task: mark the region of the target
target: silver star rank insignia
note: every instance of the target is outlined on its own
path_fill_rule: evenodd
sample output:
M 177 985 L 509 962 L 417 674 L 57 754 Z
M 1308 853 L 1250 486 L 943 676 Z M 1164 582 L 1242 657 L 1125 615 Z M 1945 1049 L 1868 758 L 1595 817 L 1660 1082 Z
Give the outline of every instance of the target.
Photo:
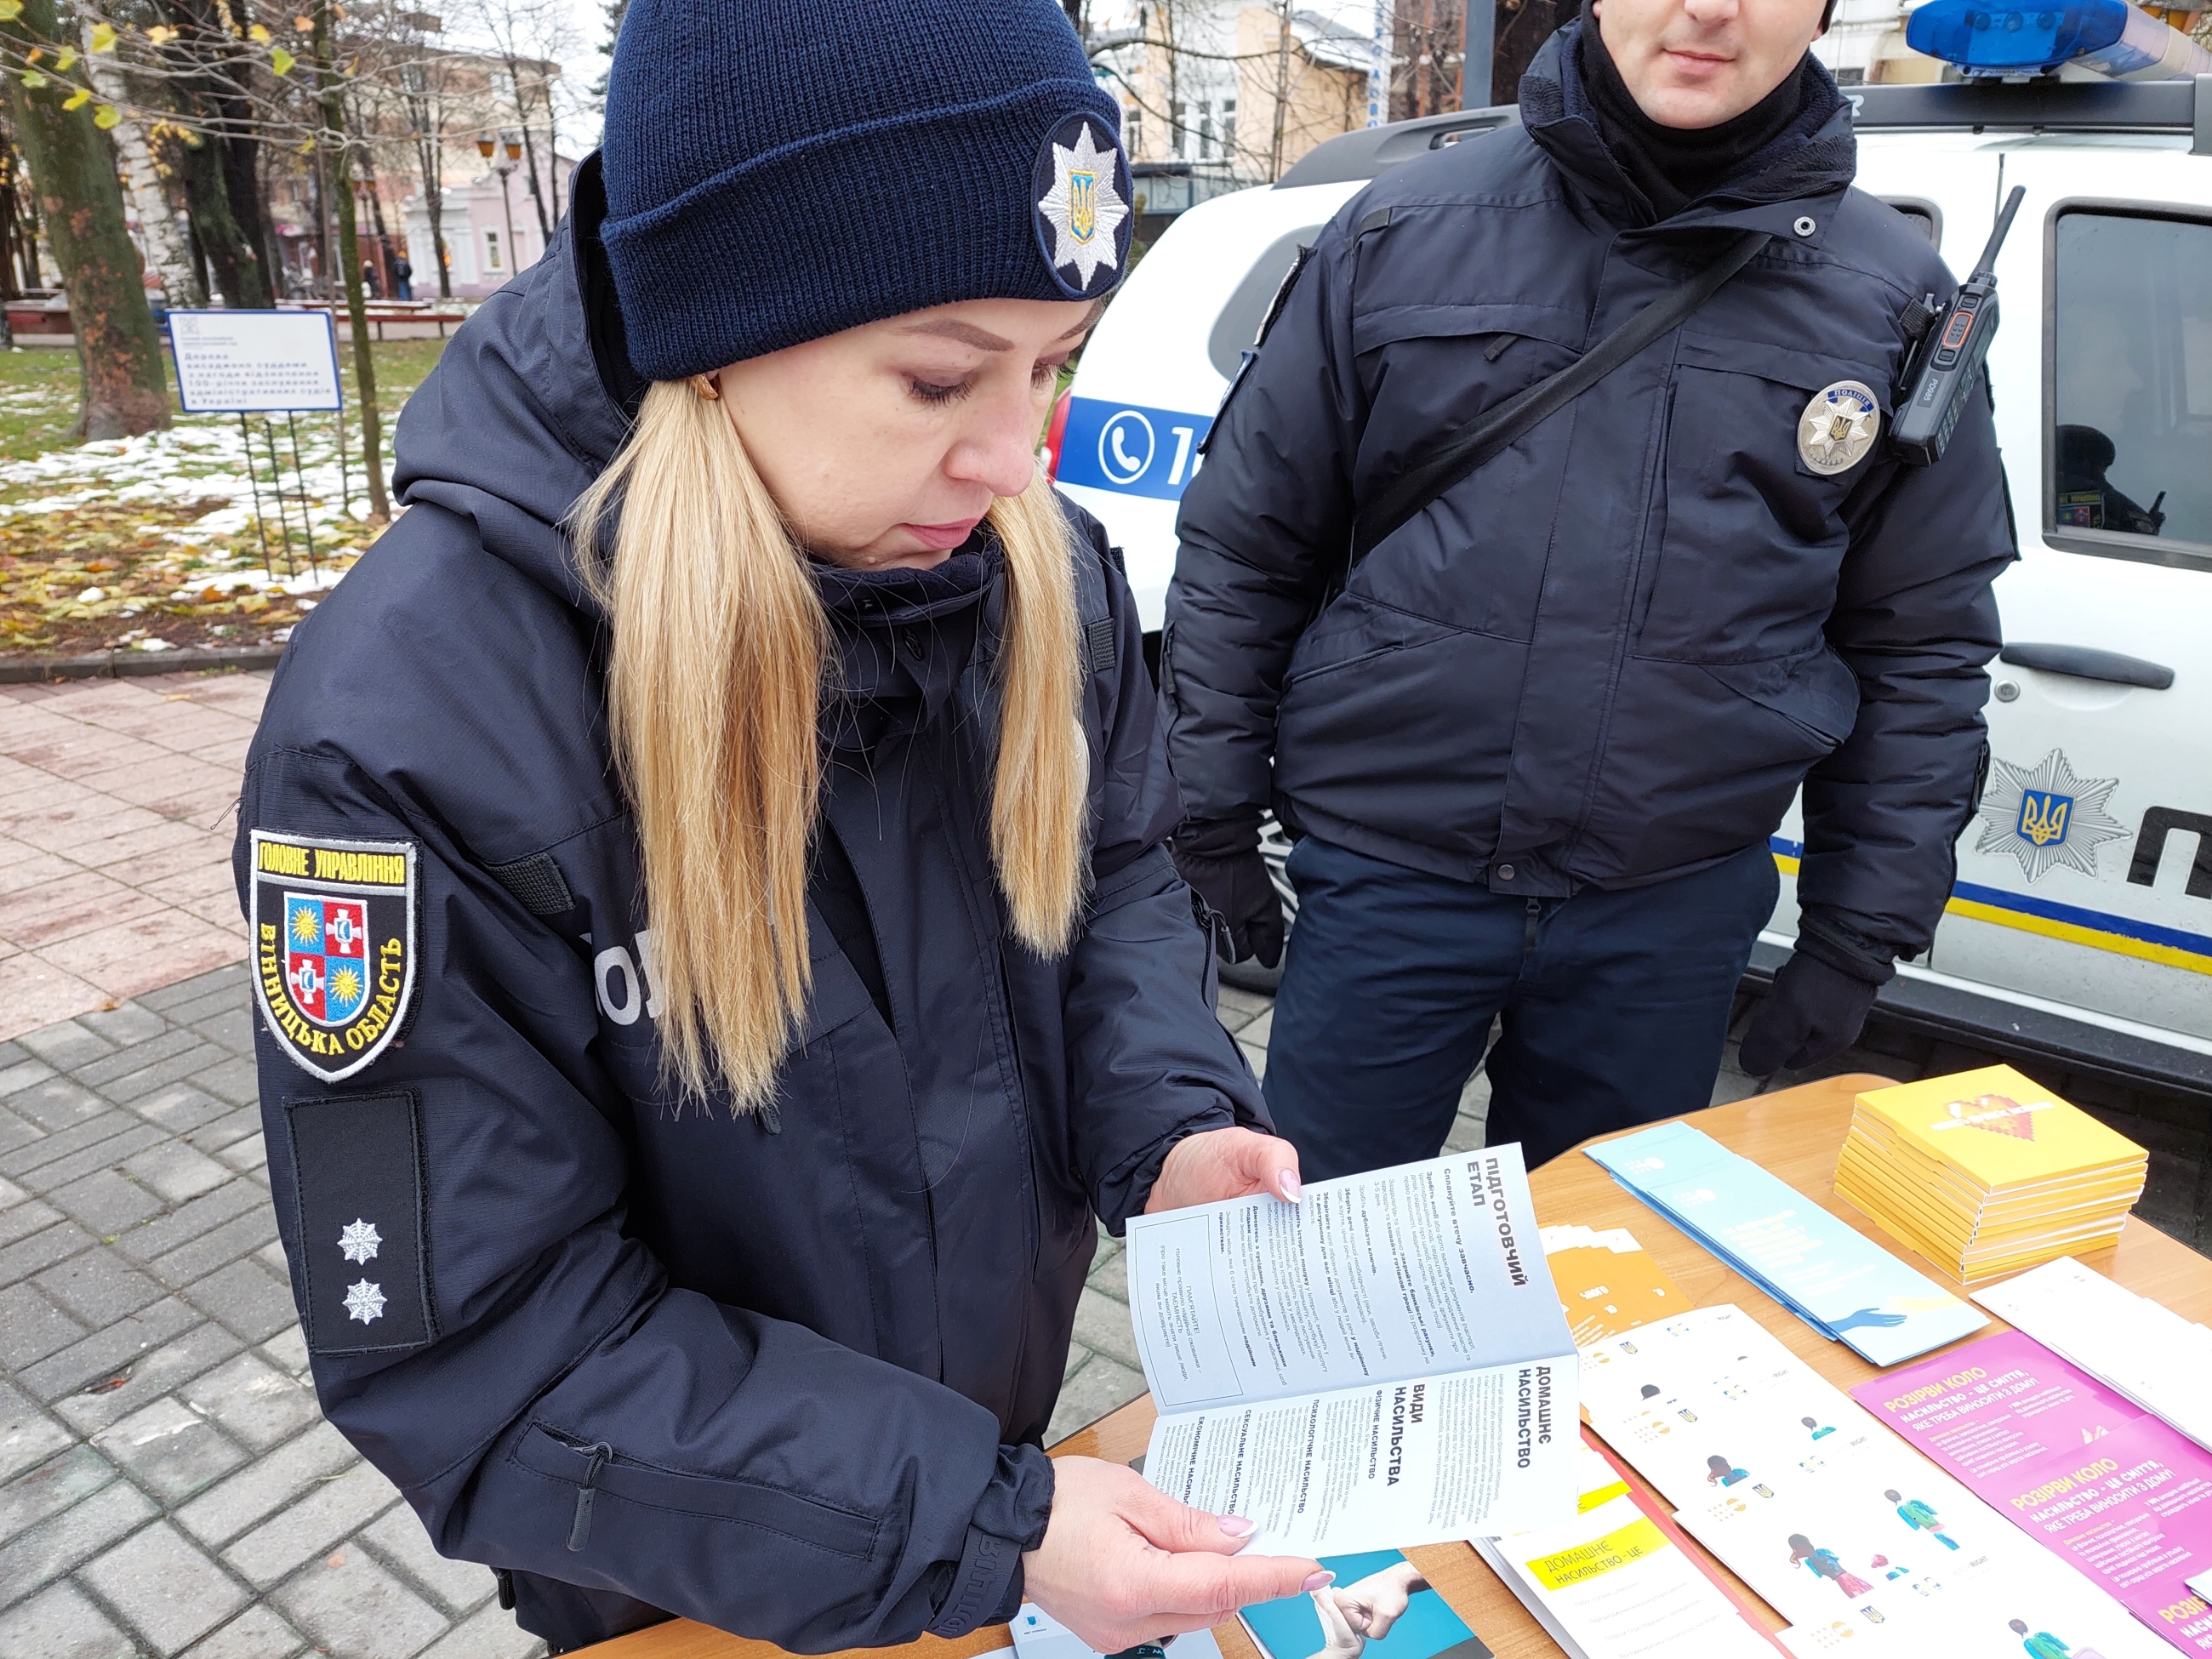
M 349 1319 L 368 1324 L 382 1316 L 386 1300 L 379 1285 L 364 1279 L 348 1287 L 343 1304 Z

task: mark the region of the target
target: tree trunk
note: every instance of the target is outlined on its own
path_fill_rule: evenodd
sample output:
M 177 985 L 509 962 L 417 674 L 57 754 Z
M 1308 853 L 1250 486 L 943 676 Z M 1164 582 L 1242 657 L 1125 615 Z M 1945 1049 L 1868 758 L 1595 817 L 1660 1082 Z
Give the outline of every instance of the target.
M 62 108 L 68 88 L 53 83 L 32 89 L 11 75 L 7 79 L 12 123 L 28 167 L 52 250 L 64 277 L 82 376 L 83 400 L 76 431 L 85 438 L 111 440 L 167 427 L 170 413 L 161 342 L 143 289 L 142 259 L 126 229 L 122 195 L 112 152 L 90 107 Z M 24 0 L 20 14 L 0 30 L 21 52 L 41 47 L 51 56 L 71 42 L 58 20 L 55 0 Z
M 18 225 L 17 212 L 18 198 L 14 162 L 14 140 L 11 130 L 0 124 L 0 301 L 19 297 L 15 248 L 22 234 Z M 0 318 L 4 318 L 4 309 L 0 309 Z
M 258 304 L 271 307 L 283 294 L 283 260 L 268 211 L 261 173 L 261 147 L 258 139 L 233 128 L 219 141 L 227 198 L 245 249 L 252 253 L 262 294 Z
M 416 143 L 423 190 L 424 208 L 431 235 L 440 298 L 452 298 L 450 264 L 443 230 L 442 170 L 437 135 L 425 125 Z
M 520 135 L 524 147 L 529 191 L 541 233 L 541 248 L 550 247 L 551 227 L 548 220 L 545 200 L 541 193 L 534 142 L 532 138 L 526 105 L 520 96 L 518 79 L 518 107 Z M 510 249 L 510 263 L 515 263 Z
M 392 268 L 392 240 L 382 210 L 380 190 L 374 168 L 373 153 L 365 143 L 362 154 L 362 182 L 368 198 L 372 233 L 375 245 L 374 262 L 377 269 L 381 297 L 387 299 L 395 297 Z M 366 132 L 366 125 L 360 118 L 358 97 L 355 101 L 355 125 Z
M 250 115 L 234 77 L 247 72 L 233 64 L 233 43 L 210 0 L 162 0 L 164 21 L 181 32 L 175 52 L 201 71 L 178 85 L 178 100 L 189 122 L 200 127 L 196 145 L 179 143 L 174 149 L 194 234 L 222 297 L 232 307 L 264 309 L 273 305 L 275 289 L 265 259 L 252 138 L 236 136 Z
M 193 228 L 217 289 L 227 304 L 235 308 L 267 309 L 271 302 L 259 259 L 232 210 L 220 140 L 203 136 L 196 146 L 179 146 L 178 155 Z
M 1291 0 L 1279 0 L 1279 33 L 1270 165 L 1270 179 L 1279 179 L 1282 173 L 1290 80 L 1289 70 L 1291 42 Z
M 343 101 L 343 82 L 332 64 L 331 33 L 333 0 L 316 0 L 313 37 L 317 86 L 323 118 L 322 141 L 330 151 L 330 187 L 336 208 L 337 257 L 343 267 L 360 408 L 363 467 L 368 479 L 372 514 L 380 521 L 389 520 L 390 512 L 381 451 L 381 423 L 377 399 L 373 350 L 366 314 L 350 162 Z

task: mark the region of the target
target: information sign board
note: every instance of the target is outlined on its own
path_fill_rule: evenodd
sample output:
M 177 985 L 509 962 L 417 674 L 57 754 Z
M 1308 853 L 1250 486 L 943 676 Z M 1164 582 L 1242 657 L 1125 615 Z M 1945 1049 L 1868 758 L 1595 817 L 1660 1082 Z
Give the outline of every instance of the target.
M 189 413 L 338 410 L 342 406 L 334 329 L 329 313 L 321 311 L 170 310 L 167 318 L 182 408 Z

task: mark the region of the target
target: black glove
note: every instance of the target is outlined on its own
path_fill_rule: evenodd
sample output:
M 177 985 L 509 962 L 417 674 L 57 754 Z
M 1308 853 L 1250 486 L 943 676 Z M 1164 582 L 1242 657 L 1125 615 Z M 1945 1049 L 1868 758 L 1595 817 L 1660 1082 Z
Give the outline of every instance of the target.
M 1224 960 L 1236 963 L 1255 956 L 1264 967 L 1273 969 L 1279 962 L 1285 938 L 1282 906 L 1259 848 L 1259 817 L 1255 814 L 1231 819 L 1187 823 L 1170 842 L 1171 857 L 1177 871 L 1218 917 L 1217 947 Z
M 1738 1065 L 1748 1075 L 1763 1079 L 1782 1069 L 1798 1071 L 1838 1053 L 1856 1039 L 1880 988 L 1839 971 L 1825 962 L 1800 952 L 1792 955 L 1778 973 L 1741 1043 Z

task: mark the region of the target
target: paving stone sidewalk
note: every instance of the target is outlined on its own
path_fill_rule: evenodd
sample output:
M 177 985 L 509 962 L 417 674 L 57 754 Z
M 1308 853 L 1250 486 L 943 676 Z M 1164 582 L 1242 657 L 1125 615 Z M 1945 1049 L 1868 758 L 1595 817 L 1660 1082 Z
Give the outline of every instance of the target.
M 103 1659 L 189 1652 L 196 1659 L 276 1659 L 311 1651 L 352 1659 L 520 1659 L 543 1650 L 496 1607 L 489 1569 L 441 1559 L 396 1491 L 323 1422 L 313 1399 L 264 1175 L 246 969 L 240 963 L 0 1042 L 0 1659 Z
M 228 863 L 240 768 L 270 682 L 268 673 L 202 672 L 0 686 L 0 1040 L 97 1010 L 245 957 L 245 941 Z

